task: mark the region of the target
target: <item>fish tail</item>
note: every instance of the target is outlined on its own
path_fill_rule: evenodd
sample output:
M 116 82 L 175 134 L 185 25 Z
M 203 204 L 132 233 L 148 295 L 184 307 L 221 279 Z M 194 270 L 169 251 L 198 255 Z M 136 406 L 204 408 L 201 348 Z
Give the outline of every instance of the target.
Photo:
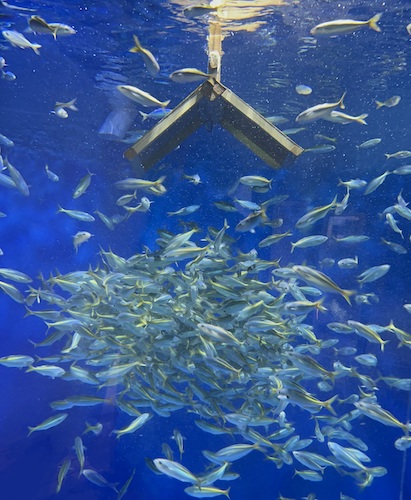
M 389 342 L 389 340 L 382 340 L 380 345 L 381 351 L 382 352 L 384 352 L 384 348 L 385 344 Z
M 292 248 L 290 253 L 293 253 L 295 246 L 296 246 L 295 243 L 291 243 L 291 246 Z
M 170 102 L 170 100 L 166 100 L 168 101 L 165 101 L 161 103 L 161 107 L 165 108 L 166 107 L 167 107 Z
M 351 307 L 352 304 L 351 303 L 350 297 L 356 293 L 354 290 L 342 290 L 341 293 L 344 298 L 348 303 Z
M 338 395 L 336 395 L 331 398 L 323 402 L 323 406 L 335 416 L 337 416 L 337 414 L 332 406 L 332 404 L 338 397 Z
M 42 46 L 38 44 L 33 44 L 32 47 L 33 51 L 38 55 L 40 55 L 40 54 L 39 50 Z
M 142 117 L 142 122 L 143 122 L 147 119 L 148 115 L 148 114 L 141 111 L 139 111 L 139 112 Z
M 343 102 L 347 92 L 345 91 L 342 96 L 338 102 L 339 106 L 341 109 L 345 109 L 345 107 L 344 102 Z
M 382 15 L 382 13 L 378 13 L 369 20 L 368 23 L 369 27 L 374 30 L 378 32 L 381 32 L 381 30 L 377 23 L 380 19 Z
M 375 103 L 377 107 L 377 109 L 381 109 L 380 108 L 385 106 L 384 102 L 383 102 L 376 100 L 375 99 Z
M 369 117 L 367 116 L 369 115 L 365 113 L 363 114 L 359 116 L 358 116 L 356 121 L 361 124 L 366 125 L 368 124 L 365 122 L 365 118 Z
M 385 154 L 386 158 L 389 159 L 391 158 L 391 155 L 389 154 Z
M 28 437 L 34 432 L 35 428 L 33 427 L 28 426 L 30 427 L 28 427 L 29 431 L 28 436 L 26 437 Z
M 141 51 L 142 51 L 142 47 L 137 36 L 135 35 L 133 35 L 133 39 L 135 44 L 135 46 L 128 50 L 130 51 L 128 52 L 137 53 Z

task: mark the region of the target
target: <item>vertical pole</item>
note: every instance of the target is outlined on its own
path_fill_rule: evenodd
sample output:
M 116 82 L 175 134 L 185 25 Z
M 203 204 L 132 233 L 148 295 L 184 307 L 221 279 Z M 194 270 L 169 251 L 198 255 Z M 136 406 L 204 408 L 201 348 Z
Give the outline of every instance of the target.
M 221 26 L 219 22 L 214 21 L 210 21 L 209 24 L 208 47 L 208 73 L 215 73 L 214 77 L 217 81 L 221 81 L 221 67 L 222 45 L 222 38 Z

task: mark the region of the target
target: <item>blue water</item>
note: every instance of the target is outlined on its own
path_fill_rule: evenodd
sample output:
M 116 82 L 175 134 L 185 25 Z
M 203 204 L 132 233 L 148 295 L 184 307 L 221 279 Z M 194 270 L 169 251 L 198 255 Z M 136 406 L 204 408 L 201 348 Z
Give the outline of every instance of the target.
M 316 104 L 337 101 L 346 90 L 345 112 L 355 115 L 367 113 L 367 126 L 357 124 L 341 125 L 317 120 L 291 138 L 306 149 L 328 141 L 314 138 L 315 133 L 337 139 L 335 151 L 326 154 L 304 153 L 288 169 L 272 170 L 219 126 L 201 128 L 145 175 L 152 180 L 166 174 L 167 195 L 152 198 L 151 212 L 137 213 L 111 231 L 100 221 L 83 223 L 56 212 L 58 206 L 94 213 L 96 209 L 110 216 L 125 214 L 115 201 L 122 194 L 113 183 L 136 174 L 122 154 L 130 145 L 100 133 L 112 111 L 124 113 L 117 130 L 146 130 L 156 122 L 142 122 L 137 110 L 148 110 L 123 98 L 114 87 L 126 83 L 145 90 L 162 100 L 170 99 L 173 108 L 195 88 L 197 84 L 177 85 L 168 80 L 169 73 L 186 66 L 206 70 L 207 17 L 187 20 L 182 9 L 193 2 L 69 1 L 16 1 L 0 8 L 0 30 L 17 30 L 41 45 L 40 56 L 0 40 L 0 53 L 16 80 L 0 79 L 0 132 L 16 144 L 11 149 L 2 145 L 1 152 L 22 174 L 31 188 L 29 197 L 1 186 L 0 211 L 8 215 L 0 220 L 1 267 L 16 269 L 34 278 L 33 288 L 40 287 L 40 277 L 98 267 L 102 248 L 127 258 L 148 248 L 155 252 L 159 227 L 176 233 L 183 231 L 178 219 L 165 213 L 196 203 L 202 208 L 190 217 L 204 231 L 194 238 L 199 246 L 208 226 L 220 229 L 226 217 L 238 249 L 247 253 L 274 230 L 263 225 L 253 233 L 236 233 L 233 228 L 249 212 L 229 213 L 219 211 L 212 202 L 230 199 L 227 192 L 242 175 L 261 175 L 273 179 L 270 194 L 253 194 L 252 201 L 261 202 L 271 196 L 286 194 L 290 198 L 270 211 L 270 218 L 284 218 L 284 225 L 278 231 L 293 230 L 292 242 L 311 233 L 340 237 L 352 234 L 368 234 L 369 242 L 346 247 L 330 238 L 324 246 L 290 251 L 290 238 L 258 252 L 262 259 L 279 259 L 283 268 L 291 263 L 315 266 L 325 258 L 359 257 L 360 265 L 356 270 L 322 269 L 344 288 L 359 288 L 354 277 L 371 266 L 390 264 L 390 273 L 362 290 L 377 293 L 379 304 L 348 306 L 341 296 L 326 294 L 327 313 L 307 316 L 319 339 L 331 337 L 326 323 L 349 319 L 386 326 L 393 318 L 395 325 L 411 334 L 410 317 L 402 305 L 411 302 L 410 240 L 411 222 L 396 215 L 405 240 L 384 224 L 383 209 L 395 203 L 399 193 L 410 202 L 411 177 L 391 174 L 375 192 L 365 197 L 360 190 L 352 190 L 347 210 L 339 218 L 330 213 L 306 233 L 294 229 L 295 222 L 310 209 L 330 203 L 337 193 L 340 201 L 346 192 L 337 181 L 360 177 L 368 182 L 384 172 L 411 163 L 410 159 L 386 159 L 384 154 L 411 149 L 410 118 L 410 38 L 405 27 L 411 20 L 411 2 L 314 2 L 262 8 L 246 20 L 225 20 L 221 82 L 265 116 L 280 115 L 290 120 L 279 128 L 300 127 L 293 121 L 301 111 Z M 69 418 L 58 427 L 27 437 L 28 428 L 53 415 L 48 403 L 76 394 L 94 394 L 94 387 L 0 366 L 0 479 L 2 500 L 88 499 L 117 498 L 112 489 L 100 488 L 79 475 L 73 440 L 84 431 L 86 421 L 103 423 L 101 436 L 85 435 L 86 466 L 100 472 L 108 481 L 122 484 L 137 470 L 126 497 L 146 500 L 190 498 L 183 491 L 187 484 L 149 471 L 144 459 L 162 457 L 162 443 L 168 443 L 179 461 L 178 449 L 171 437 L 176 427 L 185 436 L 185 450 L 182 463 L 192 471 L 203 471 L 207 464 L 201 450 L 216 450 L 237 442 L 230 437 L 202 433 L 193 423 L 197 416 L 181 409 L 165 419 L 156 414 L 141 430 L 116 440 L 111 431 L 125 426 L 133 419 L 110 404 L 69 410 Z M 388 475 L 375 479 L 369 488 L 359 489 L 354 479 L 327 467 L 322 482 L 310 482 L 293 475 L 298 463 L 278 469 L 258 451 L 232 464 L 232 470 L 240 474 L 239 480 L 217 484 L 224 489 L 229 486 L 232 500 L 302 498 L 313 492 L 319 500 L 338 500 L 341 493 L 357 499 L 411 499 L 409 461 L 393 445 L 403 432 L 365 417 L 356 420 L 354 434 L 366 441 L 372 464 L 387 467 Z M 31 342 L 41 342 L 48 328 L 42 319 L 26 315 L 25 307 L 2 293 L 0 297 L 0 356 L 19 354 L 45 357 L 58 353 L 63 344 L 35 349 Z M 339 348 L 347 344 L 378 356 L 378 368 L 361 370 L 373 377 L 411 378 L 410 352 L 391 333 L 384 351 L 359 336 L 331 335 L 340 338 Z M 349 35 L 313 39 L 308 32 L 317 23 L 342 18 L 368 19 L 381 11 L 381 34 L 366 28 Z M 378 382 L 378 402 L 404 423 L 410 418 L 410 394 Z M 29 15 L 75 27 L 77 34 L 65 37 L 25 33 Z M 155 79 L 147 73 L 140 55 L 128 53 L 134 33 L 156 55 L 162 70 Z M 309 413 L 289 405 L 286 416 L 306 439 L 313 436 L 314 424 Z M 79 112 L 68 110 L 69 117 L 63 120 L 51 113 L 55 102 L 76 99 Z M 55 495 L 58 467 L 69 457 L 73 465 L 59 495 Z M 85 195 L 73 201 L 73 190 L 88 170 L 95 174 Z M 346 377 L 338 387 L 341 398 L 358 391 L 358 381 Z M 94 235 L 75 252 L 71 237 L 84 229 Z M 375 100 L 384 101 L 395 94 L 402 98 L 397 107 L 376 109 Z M 381 237 L 404 246 L 408 253 L 400 255 L 381 243 Z M 338 358 L 331 349 L 323 353 L 320 361 L 329 368 Z M 357 149 L 360 143 L 378 137 L 383 141 L 372 149 Z M 306 84 L 314 89 L 310 96 L 297 95 L 295 85 Z M 196 186 L 181 177 L 199 173 L 202 183 Z M 55 184 L 46 177 L 45 164 L 61 178 Z M 235 193 L 238 198 L 251 196 L 244 186 Z M 320 400 L 335 393 L 322 393 L 313 386 Z M 245 24 L 261 23 L 245 31 Z M 27 285 L 15 285 L 24 293 Z

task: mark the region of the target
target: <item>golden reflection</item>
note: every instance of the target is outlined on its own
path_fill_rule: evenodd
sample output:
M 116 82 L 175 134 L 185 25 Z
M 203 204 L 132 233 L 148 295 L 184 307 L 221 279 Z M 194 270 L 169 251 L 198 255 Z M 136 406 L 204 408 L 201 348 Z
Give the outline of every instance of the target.
M 212 20 L 220 23 L 223 31 L 243 31 L 254 32 L 266 23 L 262 18 L 257 20 L 254 18 L 261 18 L 272 12 L 274 7 L 285 6 L 291 4 L 284 0 L 214 0 L 210 2 L 206 2 L 189 0 L 171 0 L 171 4 L 180 7 L 176 12 L 177 18 L 186 24 L 188 24 L 187 28 L 191 31 L 196 31 L 197 24 L 208 20 Z

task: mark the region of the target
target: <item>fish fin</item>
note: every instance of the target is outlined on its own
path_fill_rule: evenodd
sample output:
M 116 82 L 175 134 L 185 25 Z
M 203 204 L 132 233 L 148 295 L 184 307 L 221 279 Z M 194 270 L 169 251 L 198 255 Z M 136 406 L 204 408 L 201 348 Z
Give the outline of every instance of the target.
M 169 106 L 168 105 L 171 101 L 172 100 L 168 100 L 166 101 L 161 103 L 161 107 L 165 108 L 165 107 Z
M 365 113 L 357 117 L 357 122 L 364 125 L 367 125 L 366 121 L 365 123 L 365 118 L 369 117 L 367 116 L 369 115 Z
M 385 154 L 386 158 L 389 159 L 391 158 L 391 155 L 389 154 Z
M 352 304 L 351 303 L 350 297 L 356 293 L 354 290 L 342 290 L 341 294 L 351 307 Z
M 377 100 L 375 100 L 375 103 L 377 107 L 377 109 L 381 109 L 380 108 L 385 106 L 386 105 L 382 102 Z
M 135 44 L 135 46 L 128 50 L 130 51 L 128 52 L 137 53 L 142 51 L 142 47 L 137 36 L 135 35 L 133 35 L 133 39 Z
M 39 50 L 42 46 L 38 44 L 33 44 L 32 47 L 33 51 L 38 55 L 40 55 L 40 54 Z
M 339 106 L 341 109 L 345 109 L 345 107 L 344 102 L 343 102 L 347 92 L 345 91 L 342 96 L 338 102 Z
M 28 426 L 30 427 L 28 427 L 29 431 L 27 438 L 28 437 L 32 434 L 33 431 L 34 433 L 35 428 L 33 427 Z
M 147 119 L 148 115 L 148 114 L 141 111 L 139 111 L 139 112 L 142 117 L 142 122 L 143 122 Z
M 337 414 L 332 406 L 332 404 L 338 397 L 338 395 L 336 395 L 331 398 L 323 402 L 323 406 L 334 415 L 337 416 Z
M 368 23 L 369 27 L 374 30 L 378 32 L 381 32 L 381 30 L 377 23 L 380 19 L 382 15 L 382 13 L 378 13 L 369 20 Z

